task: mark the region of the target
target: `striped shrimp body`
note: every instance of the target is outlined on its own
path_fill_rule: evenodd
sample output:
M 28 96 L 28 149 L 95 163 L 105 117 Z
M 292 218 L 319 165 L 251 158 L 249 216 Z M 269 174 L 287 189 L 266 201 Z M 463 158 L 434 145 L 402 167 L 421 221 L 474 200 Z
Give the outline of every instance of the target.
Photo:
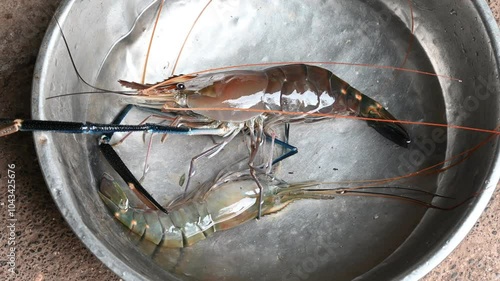
M 118 184 L 105 177 L 103 178 L 99 191 L 99 195 L 109 210 L 113 213 L 115 218 L 136 234 L 162 247 L 175 248 L 181 248 L 195 244 L 215 232 L 229 229 L 235 227 L 255 218 L 258 212 L 258 197 L 259 190 L 256 183 L 248 173 L 234 173 L 219 180 L 214 184 L 197 189 L 188 196 L 172 202 L 167 209 L 168 213 L 146 207 L 140 207 L 134 206 Z M 280 210 L 296 199 L 300 199 L 300 196 L 293 195 L 296 191 L 316 184 L 312 183 L 288 184 L 271 179 L 267 176 L 258 177 L 265 187 L 262 206 L 262 214 L 269 214 Z
M 127 197 L 121 186 L 107 177 L 103 177 L 99 190 L 100 197 L 115 218 L 137 235 L 161 247 L 172 248 L 180 248 L 191 246 L 216 232 L 231 229 L 255 218 L 259 211 L 259 186 L 250 173 L 250 169 L 242 171 L 228 173 L 220 177 L 214 183 L 203 185 L 187 195 L 174 200 L 169 204 L 165 211 L 139 203 L 135 205 L 131 202 L 144 202 L 140 197 L 134 198 Z M 274 178 L 261 172 L 258 177 L 263 189 L 261 209 L 263 215 L 267 215 L 281 211 L 291 203 L 298 200 L 305 199 L 328 200 L 340 196 L 352 195 L 357 196 L 374 196 L 399 200 L 429 208 L 444 210 L 450 210 L 460 206 L 473 197 L 451 207 L 441 207 L 413 197 L 424 195 L 435 197 L 450 198 L 416 189 L 399 187 L 391 187 L 391 193 L 377 192 L 377 188 L 389 188 L 387 187 L 343 188 L 325 188 L 323 183 L 317 182 L 310 182 L 288 183 Z M 135 192 L 130 196 L 136 196 Z
M 197 115 L 217 121 L 213 126 L 225 126 L 235 130 L 243 128 L 237 125 L 246 122 L 245 126 L 260 118 L 267 122 L 266 127 L 279 123 L 303 121 L 314 121 L 326 118 L 308 115 L 314 113 L 337 115 L 348 115 L 368 118 L 388 120 L 397 120 L 381 104 L 361 93 L 327 69 L 315 66 L 302 64 L 293 64 L 268 68 L 260 71 L 240 70 L 194 75 L 177 76 L 154 85 L 144 85 L 132 82 L 120 81 L 121 85 L 138 90 L 138 94 L 131 100 L 135 104 L 152 107 L 166 111 L 171 111 L 175 108 L 188 108 Z M 367 120 L 368 124 L 385 137 L 401 146 L 406 147 L 411 140 L 406 130 L 399 124 L 394 122 L 381 122 L 373 120 Z M 279 114 L 281 113 L 299 113 L 297 114 Z

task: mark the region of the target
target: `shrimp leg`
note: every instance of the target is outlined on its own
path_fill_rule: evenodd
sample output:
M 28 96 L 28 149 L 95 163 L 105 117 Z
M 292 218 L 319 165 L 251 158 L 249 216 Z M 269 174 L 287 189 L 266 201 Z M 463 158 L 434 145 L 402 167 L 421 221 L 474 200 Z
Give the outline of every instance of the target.
M 186 194 L 191 182 L 191 178 L 195 173 L 195 162 L 200 158 L 205 156 L 210 157 L 216 154 L 236 136 L 240 130 L 236 130 L 222 142 L 217 144 L 192 158 L 189 169 L 185 189 L 185 194 Z M 123 108 L 115 118 L 112 123 L 117 125 L 122 122 L 131 109 L 135 108 L 139 110 L 159 115 L 167 115 L 167 113 L 157 109 L 145 107 L 137 105 L 129 104 Z M 289 125 L 285 127 L 285 141 L 274 139 L 276 144 L 283 147 L 284 150 L 288 150 L 284 154 L 271 161 L 272 165 L 273 165 L 281 161 L 298 153 L 298 149 L 294 146 L 288 144 L 288 139 Z M 183 118 L 192 122 L 196 122 L 200 117 L 179 116 L 173 123 L 169 124 L 172 126 L 179 127 L 181 118 Z M 112 138 L 113 133 L 107 133 L 108 140 Z M 265 133 L 266 139 L 270 140 L 272 137 L 267 133 Z M 145 165 L 142 180 L 145 176 L 147 163 Z M 206 122 L 206 119 L 200 119 L 199 122 Z M 162 142 L 165 139 L 166 135 L 162 138 Z M 149 153 L 150 146 L 148 146 L 148 155 Z M 122 139 L 119 143 L 124 140 Z
M 189 168 L 187 180 L 184 192 L 184 194 L 187 194 L 187 191 L 191 181 L 192 176 L 194 176 L 196 171 L 195 168 L 195 162 L 200 158 L 206 156 L 210 157 L 216 154 L 236 136 L 240 131 L 241 130 L 235 130 L 233 133 L 222 142 L 217 144 L 206 150 L 200 154 L 197 155 L 191 159 L 190 167 Z

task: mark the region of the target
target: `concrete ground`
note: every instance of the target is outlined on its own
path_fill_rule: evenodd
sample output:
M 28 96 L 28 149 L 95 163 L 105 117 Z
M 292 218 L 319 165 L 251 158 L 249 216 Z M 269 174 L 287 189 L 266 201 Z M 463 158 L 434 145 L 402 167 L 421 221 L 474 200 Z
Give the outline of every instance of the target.
M 87 250 L 66 224 L 50 196 L 41 173 L 30 134 L 18 134 L 5 138 L 0 138 L 0 168 L 1 190 L 0 205 L 1 213 L 0 222 L 7 222 L 7 189 L 5 185 L 8 176 L 7 164 L 16 164 L 16 223 L 15 227 L 16 257 L 16 275 L 10 274 L 8 270 L 9 266 L 5 260 L 8 254 L 8 228 L 0 227 L 0 280 L 117 280 L 118 278 Z M 51 16 L 57 7 L 59 0 L 22 0 L 14 1 L 0 0 L 0 117 L 29 118 L 32 72 L 40 43 Z M 450 256 L 427 276 L 423 280 L 500 280 L 500 236 L 499 232 L 500 194 L 498 187 L 492 200 L 476 225 L 468 236 Z M 498 21 L 500 14 L 500 0 L 487 0 Z

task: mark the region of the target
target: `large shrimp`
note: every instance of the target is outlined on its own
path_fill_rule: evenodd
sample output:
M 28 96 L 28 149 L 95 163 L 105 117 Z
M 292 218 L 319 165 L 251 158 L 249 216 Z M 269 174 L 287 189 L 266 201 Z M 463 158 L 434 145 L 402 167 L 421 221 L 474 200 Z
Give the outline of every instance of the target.
M 250 124 L 255 124 L 257 120 L 270 120 L 272 125 L 279 122 L 313 121 L 324 119 L 324 115 L 319 117 L 310 114 L 316 113 L 338 115 L 350 115 L 366 118 L 372 118 L 378 120 L 367 120 L 368 125 L 374 128 L 385 137 L 405 148 L 411 140 L 407 132 L 398 122 L 379 122 L 385 120 L 398 121 L 381 104 L 362 93 L 328 70 L 317 66 L 301 64 L 293 64 L 268 68 L 260 71 L 240 70 L 194 75 L 178 76 L 153 85 L 146 85 L 120 80 L 122 85 L 138 90 L 138 94 L 132 101 L 138 105 L 156 108 L 165 111 L 171 111 L 178 107 L 187 108 L 198 116 L 210 119 L 214 128 L 221 128 L 221 135 L 227 135 L 234 131 L 238 131 L 245 127 L 251 129 Z
M 328 70 L 316 66 L 301 64 L 288 65 L 273 67 L 259 71 L 242 70 L 179 76 L 154 85 L 147 85 L 120 80 L 121 85 L 138 90 L 138 94 L 130 100 L 133 104 L 169 111 L 185 107 L 192 113 L 184 118 L 193 124 L 193 120 L 200 119 L 204 121 L 203 126 L 217 130 L 221 136 L 230 136 L 226 140 L 212 147 L 200 155 L 214 154 L 219 151 L 238 133 L 245 129 L 250 131 L 251 140 L 249 165 L 251 173 L 261 190 L 263 190 L 255 174 L 253 161 L 265 134 L 270 135 L 273 127 L 278 124 L 303 121 L 310 122 L 321 120 L 327 115 L 351 115 L 367 119 L 368 124 L 385 137 L 405 148 L 411 140 L 408 134 L 400 123 L 386 121 L 398 121 L 382 105 L 359 91 Z M 186 189 L 189 185 L 189 180 L 194 172 L 194 157 L 189 172 Z M 260 209 L 257 217 L 261 216 Z M 314 116 L 317 112 L 321 116 Z
M 115 218 L 136 234 L 162 247 L 179 248 L 190 246 L 204 239 L 215 232 L 229 229 L 240 225 L 255 218 L 259 211 L 259 188 L 248 170 L 227 173 L 212 184 L 207 184 L 195 190 L 189 194 L 171 202 L 165 211 L 147 207 L 139 203 L 138 198 L 129 198 L 118 183 L 106 176 L 103 177 L 99 190 L 99 195 L 109 210 L 113 213 Z M 304 199 L 332 199 L 338 196 L 345 195 L 378 196 L 404 200 L 426 207 L 445 210 L 459 207 L 463 202 L 449 208 L 443 208 L 421 200 L 400 195 L 345 188 L 325 189 L 318 188 L 322 183 L 315 182 L 287 183 L 265 174 L 258 174 L 259 180 L 263 185 L 262 215 L 272 214 L 280 211 L 294 201 Z M 412 191 L 416 193 L 421 191 L 410 189 L 402 189 Z M 428 195 L 443 197 L 438 195 L 424 192 Z

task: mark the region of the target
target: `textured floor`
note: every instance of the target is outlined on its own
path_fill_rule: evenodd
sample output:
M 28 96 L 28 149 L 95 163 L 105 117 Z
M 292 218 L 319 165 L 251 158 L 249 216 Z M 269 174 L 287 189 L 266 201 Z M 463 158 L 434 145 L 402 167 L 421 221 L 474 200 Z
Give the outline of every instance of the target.
M 7 231 L 2 225 L 0 229 L 0 280 L 115 280 L 119 279 L 87 250 L 65 223 L 48 192 L 39 168 L 30 134 L 18 134 L 5 138 L 0 138 L 0 145 L 1 211 L 0 222 L 6 221 L 6 190 L 3 185 L 7 180 L 7 164 L 15 163 L 16 167 L 16 244 L 16 263 L 17 275 L 12 275 L 7 272 L 8 264 L 4 261 L 7 254 Z M 60 0 L 22 0 L 14 1 L 0 0 L 0 117 L 29 118 L 32 71 L 40 43 L 49 20 Z M 424 280 L 500 280 L 500 233 L 499 235 L 500 192 L 498 187 L 486 211 L 467 237 L 442 264 L 431 272 Z M 500 14 L 500 0 L 489 1 L 498 21 Z

